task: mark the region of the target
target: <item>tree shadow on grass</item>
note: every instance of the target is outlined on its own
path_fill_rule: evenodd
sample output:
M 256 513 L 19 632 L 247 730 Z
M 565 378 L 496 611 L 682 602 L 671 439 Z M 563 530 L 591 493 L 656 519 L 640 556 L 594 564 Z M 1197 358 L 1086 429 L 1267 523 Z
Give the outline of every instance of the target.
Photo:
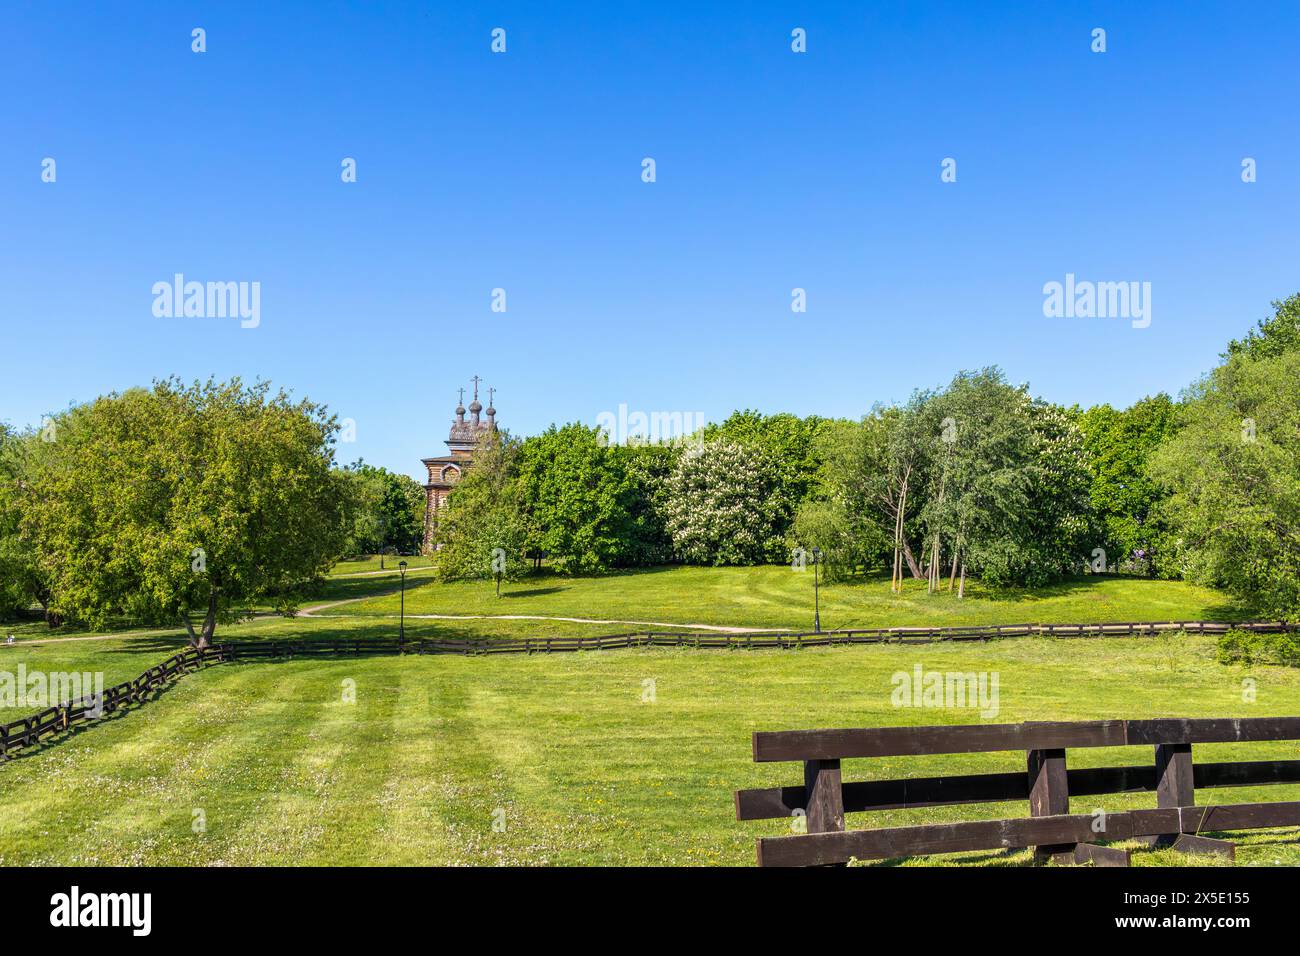
M 506 591 L 502 591 L 500 597 L 505 598 L 524 598 L 563 592 L 570 589 L 568 587 L 558 586 L 535 588 L 523 590 Z

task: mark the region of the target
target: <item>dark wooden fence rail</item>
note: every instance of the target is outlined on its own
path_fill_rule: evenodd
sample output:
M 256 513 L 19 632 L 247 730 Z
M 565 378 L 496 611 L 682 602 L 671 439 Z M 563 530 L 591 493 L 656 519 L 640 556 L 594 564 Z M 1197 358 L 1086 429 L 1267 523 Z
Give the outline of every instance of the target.
M 136 678 L 104 689 L 102 695 L 90 694 L 74 700 L 60 702 L 34 714 L 0 726 L 0 759 L 13 752 L 37 744 L 42 737 L 66 731 L 75 723 L 97 719 L 146 700 L 152 691 L 206 664 L 219 662 L 225 658 L 220 648 L 210 648 L 203 651 L 189 648 L 150 668 Z
M 1129 720 L 760 732 L 753 734 L 754 761 L 801 761 L 804 766 L 804 785 L 735 791 L 735 807 L 738 820 L 806 817 L 806 834 L 757 840 L 758 863 L 764 866 L 829 865 L 849 861 L 1029 846 L 1059 861 L 1128 865 L 1129 852 L 1092 842 L 1140 839 L 1186 851 L 1207 851 L 1233 856 L 1233 844 L 1201 837 L 1200 832 L 1300 825 L 1300 801 L 1195 807 L 1194 789 L 1300 783 L 1300 760 L 1192 764 L 1192 744 L 1300 740 L 1300 717 L 1255 718 Z M 1027 772 L 842 783 L 840 775 L 842 759 L 1024 750 Z M 1021 800 L 1029 799 L 1030 818 L 845 831 L 844 813 Z M 1153 745 L 1154 765 L 1068 770 L 1065 764 L 1067 748 Z M 1107 813 L 1100 831 L 1092 814 L 1069 814 L 1070 796 L 1156 791 L 1157 808 Z
M 850 629 L 815 632 L 758 632 L 739 634 L 712 632 L 637 632 L 589 637 L 411 640 L 401 643 L 395 638 L 352 640 L 272 641 L 227 642 L 219 646 L 238 657 L 279 657 L 357 653 L 384 654 L 439 654 L 543 653 L 653 646 L 710 649 L 780 649 L 886 643 L 917 644 L 947 641 L 977 641 L 1030 636 L 1061 638 L 1118 637 L 1147 637 L 1169 632 L 1215 635 L 1237 628 L 1263 633 L 1280 633 L 1295 630 L 1298 626 L 1281 622 L 1254 622 L 1235 624 L 1218 622 L 1178 621 L 1095 624 L 1031 624 L 924 628 L 908 627 Z
M 1219 622 L 1173 621 L 1094 624 L 1027 624 L 924 628 L 908 627 L 848 629 L 816 632 L 759 632 L 740 634 L 709 632 L 637 632 L 589 637 L 478 639 L 419 639 L 402 641 L 397 638 L 293 641 L 235 641 L 218 643 L 201 652 L 192 648 L 173 656 L 133 680 L 105 690 L 101 711 L 106 714 L 143 700 L 151 690 L 199 666 L 223 661 L 347 655 L 551 653 L 638 647 L 682 647 L 736 650 L 785 649 L 872 644 L 922 644 L 947 641 L 978 641 L 1031 636 L 1059 638 L 1142 637 L 1181 631 L 1197 634 L 1221 634 L 1234 627 L 1264 633 L 1293 631 L 1297 626 L 1281 622 L 1255 622 L 1232 624 Z M 67 702 L 0 726 L 0 756 L 27 746 L 100 712 L 84 701 Z

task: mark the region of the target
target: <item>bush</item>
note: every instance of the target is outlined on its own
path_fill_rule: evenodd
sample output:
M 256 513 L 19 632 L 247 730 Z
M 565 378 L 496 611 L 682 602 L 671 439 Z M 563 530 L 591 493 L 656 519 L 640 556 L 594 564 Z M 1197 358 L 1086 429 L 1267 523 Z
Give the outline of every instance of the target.
M 726 441 L 713 441 L 683 453 L 667 482 L 666 527 L 677 553 L 685 563 L 716 566 L 759 564 L 776 557 L 784 559 L 785 543 L 777 532 L 780 508 L 774 493 L 776 486 L 776 467 L 771 457 L 757 447 Z
M 1216 656 L 1219 662 L 1225 664 L 1274 664 L 1286 666 L 1300 666 L 1300 636 L 1293 632 L 1276 634 L 1260 633 L 1234 628 L 1222 635 L 1218 641 Z

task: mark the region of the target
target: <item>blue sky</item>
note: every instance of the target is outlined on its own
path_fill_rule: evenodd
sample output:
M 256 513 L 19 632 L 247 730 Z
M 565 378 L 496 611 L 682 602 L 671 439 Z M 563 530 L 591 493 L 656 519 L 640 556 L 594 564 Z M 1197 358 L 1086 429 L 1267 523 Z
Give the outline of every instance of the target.
M 164 376 L 269 378 L 356 421 L 356 441 L 339 452 L 419 476 L 419 457 L 442 453 L 457 389 L 476 373 L 496 387 L 500 423 L 521 434 L 619 409 L 700 412 L 713 421 L 740 407 L 850 416 L 990 363 L 1055 402 L 1124 404 L 1161 389 L 1175 392 L 1212 365 L 1225 344 L 1268 313 L 1268 301 L 1300 290 L 1295 224 L 1300 206 L 1299 4 L 725 4 L 176 3 L 8 3 L 0 14 L 0 419 L 23 426 L 67 405 Z M 1069 273 L 1086 280 L 1151 282 L 1151 327 L 1136 330 L 1127 319 L 1045 318 L 1042 286 Z M 247 330 L 233 319 L 155 317 L 151 286 L 180 272 L 189 280 L 261 282 L 261 325 Z M 356 158 L 357 183 L 340 182 L 342 158 Z M 492 28 L 506 29 L 507 53 L 490 52 Z M 792 288 L 807 289 L 807 313 L 791 312 Z M 957 159 L 957 182 L 939 181 L 943 158 Z M 793 28 L 807 30 L 807 54 L 790 51 Z M 1241 182 L 1242 158 L 1257 160 L 1258 182 Z M 207 53 L 191 52 L 192 28 L 207 30 Z M 40 181 L 44 157 L 57 160 L 57 182 Z M 506 289 L 507 312 L 490 311 L 492 289 Z M 655 158 L 657 182 L 641 182 L 642 158 Z M 1093 28 L 1106 29 L 1107 52 L 1090 51 Z

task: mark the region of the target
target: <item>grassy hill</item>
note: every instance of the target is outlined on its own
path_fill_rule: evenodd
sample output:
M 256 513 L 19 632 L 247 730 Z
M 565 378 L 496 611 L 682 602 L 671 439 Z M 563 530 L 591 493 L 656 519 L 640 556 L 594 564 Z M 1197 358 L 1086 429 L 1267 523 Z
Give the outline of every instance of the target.
M 407 579 L 406 615 L 539 615 L 812 630 L 814 594 L 812 570 L 799 573 L 783 566 L 743 568 L 676 567 L 576 579 L 547 573 L 504 585 L 498 599 L 492 582 L 440 584 L 427 577 Z M 1111 621 L 1226 620 L 1245 616 L 1223 593 L 1185 582 L 1109 576 L 1085 576 L 1040 589 L 994 591 L 968 581 L 966 597 L 959 600 L 952 591 L 929 595 L 924 582 L 909 581 L 902 594 L 891 594 L 887 577 L 820 588 L 822 628 L 916 625 L 936 626 L 1003 623 L 1090 623 Z M 330 613 L 373 616 L 396 616 L 399 597 L 391 594 L 340 607 Z

